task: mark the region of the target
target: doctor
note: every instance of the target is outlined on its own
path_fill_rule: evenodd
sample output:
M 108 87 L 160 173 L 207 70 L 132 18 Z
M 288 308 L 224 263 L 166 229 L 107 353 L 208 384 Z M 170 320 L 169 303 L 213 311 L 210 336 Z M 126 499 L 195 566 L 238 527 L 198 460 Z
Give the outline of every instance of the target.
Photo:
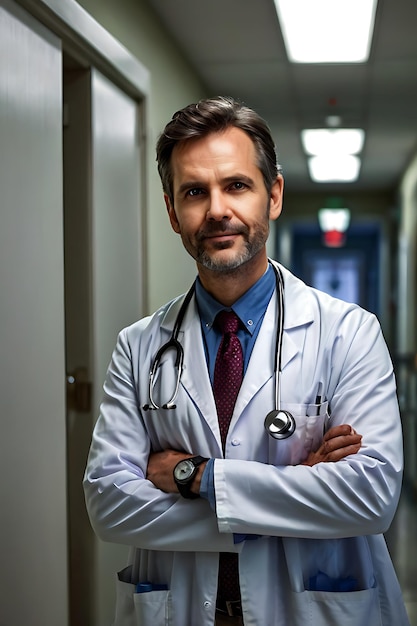
M 408 622 L 397 579 L 382 534 L 390 525 L 398 503 L 402 474 L 402 437 L 392 365 L 376 318 L 356 305 L 346 304 L 308 287 L 265 254 L 270 221 L 278 218 L 282 210 L 283 182 L 268 126 L 255 112 L 228 98 L 217 97 L 186 107 L 174 115 L 157 142 L 157 157 L 170 223 L 197 264 L 198 278 L 185 303 L 182 296 L 120 333 L 106 379 L 100 416 L 95 428 L 85 476 L 86 501 L 93 528 L 103 540 L 131 545 L 128 565 L 118 573 L 115 626 L 210 626 L 217 624 L 273 626 L 406 626 Z M 273 410 L 292 419 L 285 435 L 275 438 L 265 427 L 265 416 Z M 232 325 L 221 326 L 221 318 L 233 318 Z M 275 339 L 283 322 L 283 337 Z M 159 351 L 168 341 L 171 348 Z

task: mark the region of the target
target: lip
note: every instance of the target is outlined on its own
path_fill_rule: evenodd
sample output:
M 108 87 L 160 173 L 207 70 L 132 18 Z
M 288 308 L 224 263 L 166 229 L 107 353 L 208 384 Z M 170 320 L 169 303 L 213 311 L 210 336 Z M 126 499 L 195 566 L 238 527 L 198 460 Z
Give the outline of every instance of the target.
M 211 234 L 204 237 L 205 239 L 212 240 L 222 240 L 222 241 L 236 238 L 239 234 L 240 233 L 232 232 L 224 232 L 226 233 L 221 233 Z
M 210 239 L 227 239 L 234 238 L 238 235 L 234 233 L 235 234 L 230 234 L 214 235 L 207 237 Z

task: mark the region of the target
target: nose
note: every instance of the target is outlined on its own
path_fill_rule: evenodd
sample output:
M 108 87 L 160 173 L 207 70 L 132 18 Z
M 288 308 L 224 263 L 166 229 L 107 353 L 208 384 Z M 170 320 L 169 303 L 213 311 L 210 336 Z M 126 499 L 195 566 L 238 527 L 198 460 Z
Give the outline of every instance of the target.
M 232 212 L 226 197 L 219 191 L 213 191 L 210 195 L 208 208 L 207 213 L 207 219 L 211 221 L 221 221 L 224 219 L 230 219 Z

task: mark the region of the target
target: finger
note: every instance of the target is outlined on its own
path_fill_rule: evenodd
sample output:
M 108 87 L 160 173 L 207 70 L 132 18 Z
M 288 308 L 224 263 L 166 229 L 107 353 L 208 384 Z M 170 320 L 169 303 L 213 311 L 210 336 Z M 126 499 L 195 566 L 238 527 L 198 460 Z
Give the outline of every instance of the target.
M 350 455 L 359 453 L 360 448 L 360 444 L 354 444 L 344 447 L 345 448 L 340 448 L 326 455 L 326 462 L 337 462 L 345 458 Z
M 347 424 L 342 425 L 334 426 L 327 431 L 324 436 L 322 440 L 326 441 L 339 436 L 344 436 L 352 434 L 356 434 L 356 432 L 351 426 Z
M 338 436 L 331 439 L 323 442 L 323 451 L 325 454 L 330 453 L 338 449 L 342 449 L 348 446 L 360 444 L 362 440 L 362 436 L 357 434 L 348 435 Z

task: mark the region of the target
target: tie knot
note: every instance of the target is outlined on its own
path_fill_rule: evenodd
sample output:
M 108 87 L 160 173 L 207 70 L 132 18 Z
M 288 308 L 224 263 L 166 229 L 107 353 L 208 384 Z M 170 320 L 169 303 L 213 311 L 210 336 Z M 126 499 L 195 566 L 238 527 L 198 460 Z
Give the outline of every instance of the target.
M 232 311 L 221 310 L 216 317 L 216 324 L 223 333 L 236 333 L 239 327 L 240 323 L 238 316 Z

